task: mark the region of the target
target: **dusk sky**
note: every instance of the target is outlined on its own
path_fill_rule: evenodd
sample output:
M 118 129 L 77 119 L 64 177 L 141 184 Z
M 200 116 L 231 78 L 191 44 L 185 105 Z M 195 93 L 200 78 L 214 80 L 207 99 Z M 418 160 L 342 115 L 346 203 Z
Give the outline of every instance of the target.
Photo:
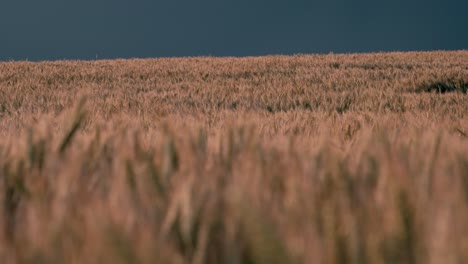
M 419 0 L 396 1 L 362 0 L 349 1 L 341 0 L 282 0 L 193 0 L 189 1 L 175 0 L 79 0 L 3 0 L 0 6 L 0 60 L 33 60 L 84 59 L 135 58 L 189 56 L 253 56 L 269 54 L 339 53 L 392 51 L 453 50 L 468 49 L 468 0 L 425 1 Z

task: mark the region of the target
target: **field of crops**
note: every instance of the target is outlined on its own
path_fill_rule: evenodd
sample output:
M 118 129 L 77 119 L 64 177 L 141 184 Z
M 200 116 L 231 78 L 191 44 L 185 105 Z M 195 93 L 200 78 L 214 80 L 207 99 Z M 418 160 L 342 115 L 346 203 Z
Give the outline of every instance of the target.
M 444 52 L 306 55 L 241 58 L 191 58 L 39 62 L 0 62 L 0 263 L 349 263 L 468 263 L 468 51 Z

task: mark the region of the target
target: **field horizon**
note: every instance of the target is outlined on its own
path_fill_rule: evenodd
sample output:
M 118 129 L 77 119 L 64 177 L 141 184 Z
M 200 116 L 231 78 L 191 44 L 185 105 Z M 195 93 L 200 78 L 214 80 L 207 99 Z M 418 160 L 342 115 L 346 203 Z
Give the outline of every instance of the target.
M 0 62 L 0 263 L 358 263 L 468 263 L 468 87 L 468 51 L 437 51 L 433 52 L 397 52 L 246 57 L 203 57 L 78 61 Z
M 365 51 L 335 52 L 331 51 L 327 52 L 307 53 L 272 53 L 257 55 L 209 55 L 211 54 L 188 56 L 170 56 L 148 57 L 131 57 L 93 58 L 87 59 L 67 58 L 67 57 L 56 59 L 47 59 L 31 60 L 27 58 L 23 59 L 8 59 L 0 60 L 0 63 L 16 63 L 27 62 L 36 63 L 59 62 L 104 62 L 119 61 L 142 60 L 155 60 L 178 59 L 250 59 L 270 57 L 284 57 L 313 56 L 326 56 L 335 55 L 344 56 L 367 55 L 378 55 L 419 54 L 451 53 L 463 53 L 468 51 L 467 49 L 447 49 L 425 50 L 418 50 L 413 50 L 404 51 L 394 50 L 371 51 L 373 52 Z

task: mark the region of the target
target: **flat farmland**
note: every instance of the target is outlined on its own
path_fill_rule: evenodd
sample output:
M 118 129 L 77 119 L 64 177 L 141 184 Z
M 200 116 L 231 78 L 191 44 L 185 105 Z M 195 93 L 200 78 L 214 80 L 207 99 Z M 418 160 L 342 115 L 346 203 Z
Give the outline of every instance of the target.
M 468 51 L 430 52 L 277 56 L 234 58 L 205 57 L 86 61 L 0 62 L 0 262 L 5 263 L 468 263 Z

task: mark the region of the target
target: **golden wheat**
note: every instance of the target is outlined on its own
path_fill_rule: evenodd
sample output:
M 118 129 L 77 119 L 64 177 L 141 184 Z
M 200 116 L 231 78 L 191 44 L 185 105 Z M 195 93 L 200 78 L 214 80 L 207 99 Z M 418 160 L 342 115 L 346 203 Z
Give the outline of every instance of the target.
M 450 52 L 275 56 L 252 58 L 188 58 L 102 61 L 0 62 L 0 263 L 402 263 L 464 263 L 468 261 L 468 103 L 468 51 Z

